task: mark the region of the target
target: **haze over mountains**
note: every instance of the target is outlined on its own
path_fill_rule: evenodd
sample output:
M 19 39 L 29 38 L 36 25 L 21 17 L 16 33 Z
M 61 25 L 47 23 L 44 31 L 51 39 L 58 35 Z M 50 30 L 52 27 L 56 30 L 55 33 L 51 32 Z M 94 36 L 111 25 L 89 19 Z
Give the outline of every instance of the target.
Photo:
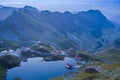
M 12 40 L 21 43 L 25 42 L 26 43 L 32 43 L 36 41 L 40 41 L 50 43 L 55 46 L 64 49 L 68 49 L 72 47 L 72 48 L 79 49 L 83 49 L 95 51 L 95 50 L 99 51 L 107 49 L 115 46 L 119 47 L 120 41 L 120 32 L 118 27 L 117 27 L 110 21 L 98 10 L 91 10 L 80 12 L 75 14 L 68 12 L 67 11 L 63 13 L 57 12 L 43 11 L 39 11 L 39 10 L 35 8 L 30 6 L 26 6 L 23 8 L 16 8 L 0 6 L 0 39 L 3 40 Z
M 14 10 L 17 10 L 17 8 L 9 7 L 4 6 L 0 5 L 0 20 L 4 20 L 6 18 L 11 15 Z

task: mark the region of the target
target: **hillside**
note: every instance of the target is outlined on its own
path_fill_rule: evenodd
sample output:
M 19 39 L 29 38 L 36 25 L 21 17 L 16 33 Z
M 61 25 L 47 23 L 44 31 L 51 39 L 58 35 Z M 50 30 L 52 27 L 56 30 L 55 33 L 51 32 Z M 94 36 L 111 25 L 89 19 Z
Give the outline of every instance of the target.
M 66 77 L 67 79 L 72 80 L 120 80 L 120 50 L 116 48 L 111 48 L 113 49 L 110 49 L 104 52 L 94 55 L 96 56 L 91 56 L 94 58 L 98 59 L 98 60 L 94 60 L 91 62 L 87 63 L 82 67 L 80 68 L 78 72 L 74 73 L 69 73 L 65 74 L 62 76 L 56 78 L 50 79 L 53 80 L 64 80 Z M 70 76 L 72 75 L 72 78 L 69 79 Z M 67 78 L 67 75 L 69 75 L 69 77 Z M 101 61 L 97 61 L 99 60 L 103 60 Z
M 12 11 L 14 12 L 7 18 L 5 20 L 1 20 L 0 23 L 0 38 L 10 40 L 17 41 L 21 43 L 29 43 L 27 44 L 33 43 L 36 41 L 40 40 L 40 41 L 49 43 L 55 46 L 56 47 L 64 49 L 68 49 L 72 47 L 72 48 L 79 49 L 85 49 L 89 51 L 101 51 L 101 50 L 109 48 L 111 46 L 105 46 L 108 45 L 112 45 L 116 39 L 117 38 L 119 38 L 119 36 L 115 34 L 119 34 L 120 33 L 116 32 L 114 24 L 110 21 L 98 10 L 90 10 L 81 12 L 74 14 L 70 12 L 67 12 L 67 11 L 63 13 L 57 12 L 44 11 L 40 11 L 37 9 L 33 7 L 29 6 L 25 6 L 24 8 L 20 8 L 19 10 Z M 110 37 L 113 36 L 115 37 Z
M 94 63 L 88 63 L 86 66 L 86 68 L 90 67 L 91 68 L 95 69 L 99 72 L 95 73 L 89 73 L 85 71 L 86 69 L 84 70 L 83 70 L 82 74 L 80 74 L 74 75 L 76 76 L 72 79 L 70 80 L 79 80 L 77 79 L 82 80 L 89 80 L 87 79 L 93 80 L 97 80 L 95 79 L 102 80 L 120 80 L 120 50 L 116 48 L 116 49 L 115 48 L 108 50 L 102 53 L 100 53 L 93 57 L 96 58 L 103 60 L 103 62 L 95 61 L 92 62 Z
M 11 15 L 14 10 L 17 10 L 17 8 L 9 7 L 0 5 L 0 20 L 4 20 Z

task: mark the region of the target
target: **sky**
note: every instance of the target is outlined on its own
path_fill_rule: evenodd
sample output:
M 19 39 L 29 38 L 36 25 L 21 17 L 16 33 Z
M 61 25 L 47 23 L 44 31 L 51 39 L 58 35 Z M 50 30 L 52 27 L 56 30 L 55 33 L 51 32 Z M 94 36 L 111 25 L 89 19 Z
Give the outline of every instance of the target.
M 38 8 L 40 10 L 44 10 L 57 11 L 61 12 L 68 11 L 74 12 L 85 11 L 91 9 L 99 9 L 103 14 L 109 18 L 111 18 L 115 16 L 120 15 L 120 0 L 0 0 L 0 5 L 10 6 L 17 7 L 24 7 L 26 5 L 32 6 Z

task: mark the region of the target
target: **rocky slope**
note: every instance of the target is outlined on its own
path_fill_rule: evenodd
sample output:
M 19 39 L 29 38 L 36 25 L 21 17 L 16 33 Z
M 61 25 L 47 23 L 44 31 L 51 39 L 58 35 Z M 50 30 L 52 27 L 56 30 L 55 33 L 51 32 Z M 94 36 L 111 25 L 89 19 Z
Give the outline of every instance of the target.
M 11 15 L 7 18 L 5 20 L 1 20 L 0 23 L 0 38 L 3 39 L 12 40 L 17 41 L 23 43 L 33 43 L 34 41 L 41 40 L 41 41 L 50 43 L 56 47 L 60 48 L 67 49 L 72 47 L 76 49 L 85 49 L 89 51 L 102 51 L 103 49 L 107 49 L 111 46 L 115 46 L 113 44 L 116 39 L 119 39 L 119 31 L 117 30 L 116 29 L 113 23 L 108 20 L 99 10 L 92 10 L 80 12 L 75 14 L 68 12 L 61 13 L 59 12 L 41 11 L 33 7 L 27 6 L 23 7 L 25 8 L 21 8 L 18 10 L 13 11 Z
M 82 80 L 97 80 L 95 79 L 102 80 L 120 80 L 120 50 L 116 48 L 115 48 L 108 50 L 102 53 L 100 53 L 94 56 L 96 58 L 103 60 L 103 62 L 95 61 L 91 62 L 93 63 L 87 63 L 89 64 L 85 65 L 85 69 L 80 73 L 76 75 L 75 76 L 72 80 L 79 80 L 77 79 Z
M 88 60 L 90 61 L 88 62 L 83 66 L 76 72 L 71 73 L 67 73 L 62 76 L 56 78 L 50 79 L 53 80 L 66 80 L 64 79 L 69 80 L 120 80 L 120 50 L 117 48 L 114 48 L 110 49 L 104 52 L 97 54 L 96 55 L 91 57 L 92 58 L 96 58 L 92 60 L 90 60 L 90 57 Z M 70 77 L 65 77 L 68 76 Z
M 0 5 L 0 20 L 4 20 L 11 15 L 14 10 L 17 10 L 17 8 L 9 7 Z
M 7 55 L 5 56 L 0 56 L 0 80 L 5 80 L 7 75 L 7 69 L 9 69 L 20 65 L 20 59 L 18 57 L 14 56 Z

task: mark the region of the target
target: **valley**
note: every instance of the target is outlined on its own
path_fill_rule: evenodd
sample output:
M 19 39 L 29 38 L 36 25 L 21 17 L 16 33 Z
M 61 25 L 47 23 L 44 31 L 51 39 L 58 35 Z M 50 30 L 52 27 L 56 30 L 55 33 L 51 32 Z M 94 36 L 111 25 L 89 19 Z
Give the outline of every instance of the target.
M 46 80 L 120 80 L 120 30 L 120 25 L 110 20 L 99 10 L 90 10 L 73 13 L 68 11 L 64 12 L 54 12 L 47 10 L 41 10 L 41 11 L 34 7 L 29 6 L 25 6 L 22 8 L 18 8 L 3 6 L 1 4 L 0 9 L 0 80 L 36 80 L 41 80 L 39 79 Z M 32 71 L 34 73 L 28 73 Z

